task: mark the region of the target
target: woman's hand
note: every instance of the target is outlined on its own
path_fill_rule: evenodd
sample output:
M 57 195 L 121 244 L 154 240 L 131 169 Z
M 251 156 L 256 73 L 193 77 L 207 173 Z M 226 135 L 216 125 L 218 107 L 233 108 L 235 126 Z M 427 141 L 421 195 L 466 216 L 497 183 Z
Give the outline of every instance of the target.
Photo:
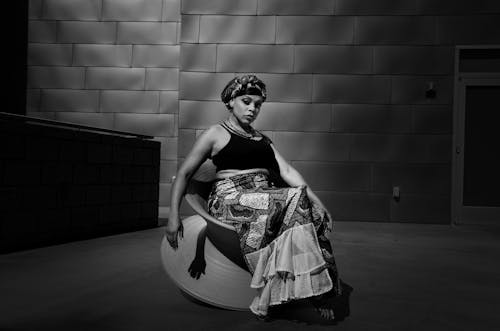
M 188 270 L 192 278 L 196 279 L 200 279 L 201 274 L 205 274 L 206 264 L 206 262 L 203 256 L 199 257 L 200 256 L 196 256 L 189 267 Z
M 183 239 L 183 227 L 182 223 L 179 219 L 178 217 L 171 217 L 168 221 L 166 226 L 165 233 L 166 238 L 172 248 L 175 250 L 178 248 L 178 238 Z

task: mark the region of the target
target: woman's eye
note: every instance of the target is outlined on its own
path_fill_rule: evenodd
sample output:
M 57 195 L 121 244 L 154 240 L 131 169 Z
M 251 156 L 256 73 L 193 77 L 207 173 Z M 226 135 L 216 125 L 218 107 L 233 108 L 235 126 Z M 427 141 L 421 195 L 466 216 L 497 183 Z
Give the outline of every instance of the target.
M 247 105 L 249 105 L 251 101 L 246 99 L 244 99 L 243 102 Z

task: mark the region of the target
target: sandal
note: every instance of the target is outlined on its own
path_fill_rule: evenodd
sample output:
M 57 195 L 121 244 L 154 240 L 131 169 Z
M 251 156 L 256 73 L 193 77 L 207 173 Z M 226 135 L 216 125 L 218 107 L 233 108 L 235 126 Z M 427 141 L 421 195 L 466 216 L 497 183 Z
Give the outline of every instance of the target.
M 328 296 L 324 295 L 319 295 L 321 296 L 311 297 L 310 301 L 315 309 L 322 318 L 329 321 L 335 321 L 335 317 L 334 308 L 332 300 Z

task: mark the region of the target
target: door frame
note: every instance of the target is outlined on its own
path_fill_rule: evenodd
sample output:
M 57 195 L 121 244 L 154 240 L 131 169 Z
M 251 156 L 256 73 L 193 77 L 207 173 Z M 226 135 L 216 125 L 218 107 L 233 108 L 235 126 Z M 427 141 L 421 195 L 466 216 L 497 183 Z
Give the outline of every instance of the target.
M 452 151 L 451 210 L 452 222 L 455 224 L 500 224 L 500 207 L 470 206 L 463 206 L 463 180 L 464 164 L 465 108 L 466 90 L 467 86 L 500 86 L 500 73 L 460 73 L 458 69 L 460 49 L 469 48 L 483 48 L 481 47 L 463 47 L 457 46 L 456 50 L 455 65 L 454 99 L 453 112 L 453 142 Z M 483 47 L 486 48 L 499 48 L 497 47 Z

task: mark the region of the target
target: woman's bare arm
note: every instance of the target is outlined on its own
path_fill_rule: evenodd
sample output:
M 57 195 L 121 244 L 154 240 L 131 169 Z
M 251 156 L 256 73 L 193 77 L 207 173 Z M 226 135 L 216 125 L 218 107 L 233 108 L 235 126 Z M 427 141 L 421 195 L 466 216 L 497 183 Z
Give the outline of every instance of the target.
M 187 185 L 190 179 L 202 163 L 209 157 L 216 138 L 217 130 L 215 127 L 211 127 L 204 132 L 196 141 L 191 150 L 178 170 L 173 184 L 171 190 L 171 198 L 169 218 L 166 228 L 167 239 L 171 242 L 172 247 L 177 248 L 177 236 L 179 229 L 181 226 L 179 218 L 179 207 Z

